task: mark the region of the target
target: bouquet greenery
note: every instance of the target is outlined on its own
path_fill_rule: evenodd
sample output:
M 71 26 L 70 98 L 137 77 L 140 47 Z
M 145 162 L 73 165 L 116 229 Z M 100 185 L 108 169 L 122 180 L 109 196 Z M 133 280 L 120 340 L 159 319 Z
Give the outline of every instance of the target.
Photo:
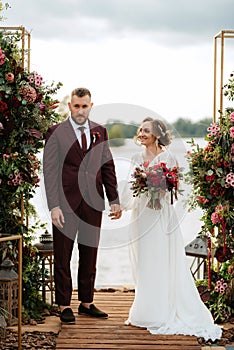
M 161 162 L 155 165 L 149 166 L 149 162 L 145 162 L 136 167 L 132 175 L 133 179 L 130 181 L 131 185 L 131 189 L 134 197 L 140 196 L 145 193 L 149 198 L 148 207 L 156 210 L 161 209 L 161 199 L 167 192 L 171 192 L 171 204 L 173 204 L 173 198 L 177 199 L 178 188 L 178 184 L 179 178 L 182 178 L 182 174 L 179 167 L 175 166 L 171 169 L 167 167 L 165 163 Z

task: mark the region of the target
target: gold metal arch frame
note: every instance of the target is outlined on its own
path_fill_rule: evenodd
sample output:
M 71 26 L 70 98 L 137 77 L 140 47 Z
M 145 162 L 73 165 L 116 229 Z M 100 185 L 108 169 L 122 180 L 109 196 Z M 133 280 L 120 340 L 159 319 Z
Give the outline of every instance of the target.
M 22 26 L 18 26 L 20 27 L 0 27 L 0 30 L 4 32 L 2 33 L 5 35 L 13 35 L 17 33 L 17 32 L 21 33 L 21 42 L 22 62 L 22 67 L 30 71 L 30 52 L 31 36 L 29 32 Z
M 234 30 L 221 30 L 214 38 L 214 93 L 213 114 L 213 121 L 216 122 L 216 115 L 218 111 L 220 114 L 220 122 L 222 122 L 223 104 L 223 87 L 224 65 L 224 48 L 225 39 L 234 38 Z M 220 78 L 219 99 L 219 108 L 217 111 L 217 72 L 218 68 L 217 63 L 217 59 L 218 39 L 220 39 L 220 71 L 220 75 L 219 80 Z

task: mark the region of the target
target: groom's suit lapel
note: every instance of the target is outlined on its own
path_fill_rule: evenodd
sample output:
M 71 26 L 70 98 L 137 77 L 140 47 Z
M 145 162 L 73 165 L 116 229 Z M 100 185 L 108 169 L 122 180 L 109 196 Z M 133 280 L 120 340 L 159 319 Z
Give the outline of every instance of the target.
M 94 136 L 96 131 L 97 135 L 99 133 L 99 129 L 96 123 L 89 121 L 90 133 L 90 146 L 84 157 L 84 152 L 83 152 L 75 133 L 73 128 L 68 118 L 64 123 L 65 133 L 66 137 L 66 141 L 70 146 L 68 150 L 70 152 L 74 153 L 74 156 L 79 156 L 81 160 L 85 158 L 88 162 L 89 163 L 93 161 L 94 163 L 95 161 L 96 156 L 96 152 L 93 151 L 93 148 L 97 146 L 100 142 L 100 141 L 99 137 L 95 136 Z
M 83 157 L 83 152 L 80 146 L 79 141 L 78 141 L 75 133 L 69 120 L 68 118 L 64 123 L 65 131 L 66 138 L 70 145 L 70 149 L 69 152 L 75 152 L 76 156 L 78 154 L 81 160 Z
M 87 153 L 88 159 L 88 163 L 94 162 L 95 163 L 97 159 L 97 151 L 93 149 L 99 145 L 101 145 L 100 144 L 100 137 L 99 139 L 98 134 L 101 135 L 100 131 L 99 133 L 99 128 L 97 124 L 91 121 L 89 121 L 90 131 L 90 147 L 88 152 Z M 99 147 L 96 149 L 100 152 L 103 150 Z M 96 132 L 96 136 L 95 134 Z

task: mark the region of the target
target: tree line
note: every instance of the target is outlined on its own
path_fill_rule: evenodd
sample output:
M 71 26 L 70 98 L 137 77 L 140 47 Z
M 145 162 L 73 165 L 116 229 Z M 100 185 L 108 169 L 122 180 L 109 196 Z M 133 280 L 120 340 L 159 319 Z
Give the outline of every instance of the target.
M 197 138 L 201 138 L 205 137 L 208 128 L 212 122 L 212 118 L 207 117 L 202 119 L 198 121 L 193 121 L 188 118 L 184 118 L 180 117 L 174 122 L 169 124 L 168 127 L 172 133 L 176 137 Z M 137 131 L 139 124 L 134 121 L 127 123 L 119 119 L 109 119 L 104 125 L 107 129 L 112 146 L 119 146 L 124 144 L 124 139 L 129 138 L 133 138 Z M 61 100 L 58 111 L 60 115 L 62 120 L 66 119 L 69 115 L 69 111 L 67 107 L 67 103 L 70 97 L 67 95 Z
M 207 133 L 207 129 L 212 122 L 212 118 L 204 118 L 198 121 L 194 122 L 192 120 L 183 118 L 178 118 L 175 122 L 168 125 L 171 132 L 175 137 L 190 137 L 203 138 Z M 123 145 L 126 138 L 133 138 L 136 134 L 137 130 L 140 125 L 135 122 L 131 122 L 127 124 L 119 120 L 109 120 L 104 125 L 107 129 L 110 141 L 111 146 L 119 146 Z

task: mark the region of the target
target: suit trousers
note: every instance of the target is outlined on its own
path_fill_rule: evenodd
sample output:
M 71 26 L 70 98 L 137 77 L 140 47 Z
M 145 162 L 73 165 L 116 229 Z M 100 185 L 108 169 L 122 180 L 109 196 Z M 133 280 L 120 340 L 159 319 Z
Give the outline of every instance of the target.
M 70 265 L 74 241 L 77 235 L 78 243 L 79 258 L 78 269 L 78 300 L 89 303 L 93 301 L 95 277 L 96 277 L 96 263 L 100 234 L 100 230 L 102 218 L 102 212 L 91 208 L 83 199 L 77 210 L 73 213 L 63 213 L 65 221 L 62 230 L 53 225 L 54 259 L 55 300 L 56 304 L 66 306 L 70 305 L 72 293 L 72 282 Z

